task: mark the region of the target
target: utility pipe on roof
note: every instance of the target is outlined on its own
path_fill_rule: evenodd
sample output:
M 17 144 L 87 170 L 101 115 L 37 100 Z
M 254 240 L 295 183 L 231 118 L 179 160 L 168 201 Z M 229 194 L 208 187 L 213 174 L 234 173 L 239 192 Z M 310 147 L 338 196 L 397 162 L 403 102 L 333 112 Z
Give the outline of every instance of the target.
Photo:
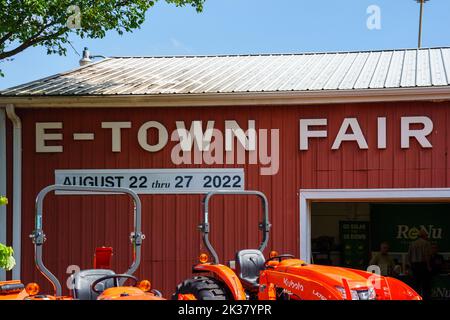
M 16 261 L 16 265 L 12 271 L 12 275 L 13 279 L 20 279 L 21 263 L 21 209 L 22 193 L 21 195 L 22 187 L 22 126 L 20 118 L 16 115 L 14 105 L 8 104 L 6 107 L 6 113 L 13 125 L 13 198 L 12 202 L 13 210 L 12 246 L 14 250 L 14 256 Z
M 4 108 L 0 108 L 0 196 L 6 196 L 6 187 L 7 183 L 6 181 L 7 177 L 6 158 L 6 117 Z M 0 243 L 6 244 L 7 236 L 6 206 L 0 206 Z M 0 281 L 6 280 L 6 272 L 2 269 L 0 269 Z

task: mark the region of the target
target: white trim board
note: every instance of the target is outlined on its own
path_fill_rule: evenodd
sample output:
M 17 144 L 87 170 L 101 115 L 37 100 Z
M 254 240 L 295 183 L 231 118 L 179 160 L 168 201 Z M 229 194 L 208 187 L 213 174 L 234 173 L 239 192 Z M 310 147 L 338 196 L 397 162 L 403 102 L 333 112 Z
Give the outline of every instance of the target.
M 450 188 L 407 188 L 405 189 L 300 189 L 299 193 L 300 225 L 299 235 L 300 243 L 300 258 L 307 262 L 311 262 L 311 202 L 378 202 L 413 201 L 417 202 L 450 201 Z
M 120 107 L 124 108 L 135 107 L 210 107 L 233 106 L 259 106 L 266 105 L 270 106 L 279 105 L 307 105 L 345 103 L 351 103 L 417 101 L 426 101 L 441 102 L 450 100 L 450 93 L 449 86 L 434 87 L 391 88 L 379 89 L 324 90 L 298 91 L 268 92 L 203 93 L 199 94 L 190 93 L 141 95 L 122 95 L 48 96 L 37 95 L 25 96 L 8 96 L 0 95 L 0 105 L 14 104 L 16 108 L 77 108 L 92 107 L 105 108 Z
M 4 108 L 0 108 L 0 196 L 6 196 L 6 187 L 7 183 L 6 181 L 7 175 L 6 160 L 6 116 Z M 7 234 L 7 227 L 6 214 L 7 216 L 6 206 L 0 206 L 0 243 L 6 244 Z M 6 280 L 6 272 L 0 268 L 0 281 Z

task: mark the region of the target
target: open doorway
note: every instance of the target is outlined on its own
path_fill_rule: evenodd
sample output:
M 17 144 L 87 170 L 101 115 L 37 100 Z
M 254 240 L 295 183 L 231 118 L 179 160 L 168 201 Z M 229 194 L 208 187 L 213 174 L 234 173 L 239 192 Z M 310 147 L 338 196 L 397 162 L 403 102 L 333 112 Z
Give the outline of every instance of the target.
M 389 253 L 399 267 L 398 271 L 403 274 L 407 272 L 408 263 L 407 254 L 410 243 L 417 239 L 421 228 L 427 232 L 429 240 L 446 261 L 450 258 L 450 203 L 427 203 L 397 202 L 393 203 L 345 202 L 314 202 L 311 207 L 311 238 L 312 256 L 314 263 L 333 265 L 364 269 L 368 266 L 371 256 L 380 252 L 380 247 L 384 244 L 388 245 Z
M 302 258 L 313 263 L 347 267 L 358 269 L 366 269 L 370 264 L 374 264 L 370 259 L 378 255 L 381 247 L 387 247 L 389 257 L 393 262 L 393 270 L 389 270 L 390 276 L 394 276 L 409 284 L 412 280 L 410 266 L 407 253 L 410 244 L 416 240 L 421 229 L 426 231 L 429 241 L 438 255 L 442 257 L 443 263 L 434 276 L 432 294 L 435 299 L 450 299 L 450 194 L 448 189 L 424 189 L 418 190 L 301 190 L 300 212 L 300 226 Z

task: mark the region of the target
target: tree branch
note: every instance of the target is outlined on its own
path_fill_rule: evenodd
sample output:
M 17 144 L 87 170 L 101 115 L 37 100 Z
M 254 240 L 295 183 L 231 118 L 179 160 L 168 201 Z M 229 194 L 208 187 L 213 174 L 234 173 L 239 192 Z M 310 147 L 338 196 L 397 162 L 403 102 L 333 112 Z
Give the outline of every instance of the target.
M 6 42 L 13 34 L 12 32 L 10 32 L 6 33 L 3 37 L 0 38 L 0 45 Z
M 51 39 L 57 37 L 62 34 L 66 31 L 64 28 L 60 29 L 58 32 L 48 35 L 39 37 L 46 29 L 58 23 L 56 22 L 51 22 L 46 24 L 37 32 L 36 33 L 13 50 L 0 52 L 0 60 L 2 60 L 9 57 L 14 55 L 40 42 Z
M 33 39 L 30 39 L 20 45 L 14 49 L 9 51 L 7 51 L 0 53 L 0 60 L 2 60 L 9 57 L 14 55 L 34 45 L 44 41 L 54 39 L 61 35 L 65 33 L 67 31 L 64 29 L 60 29 L 59 31 L 45 36 L 37 37 Z

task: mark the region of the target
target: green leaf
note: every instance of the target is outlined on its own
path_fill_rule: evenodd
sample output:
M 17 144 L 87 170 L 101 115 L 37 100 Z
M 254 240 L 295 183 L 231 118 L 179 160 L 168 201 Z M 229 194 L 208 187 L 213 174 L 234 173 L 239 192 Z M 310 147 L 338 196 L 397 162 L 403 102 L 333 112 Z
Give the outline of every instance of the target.
M 5 205 L 9 204 L 8 203 L 8 199 L 4 196 L 0 196 L 0 206 Z
M 12 269 L 15 265 L 15 260 L 13 256 L 14 252 L 12 248 L 4 245 L 0 243 L 0 268 L 4 269 L 8 271 Z

